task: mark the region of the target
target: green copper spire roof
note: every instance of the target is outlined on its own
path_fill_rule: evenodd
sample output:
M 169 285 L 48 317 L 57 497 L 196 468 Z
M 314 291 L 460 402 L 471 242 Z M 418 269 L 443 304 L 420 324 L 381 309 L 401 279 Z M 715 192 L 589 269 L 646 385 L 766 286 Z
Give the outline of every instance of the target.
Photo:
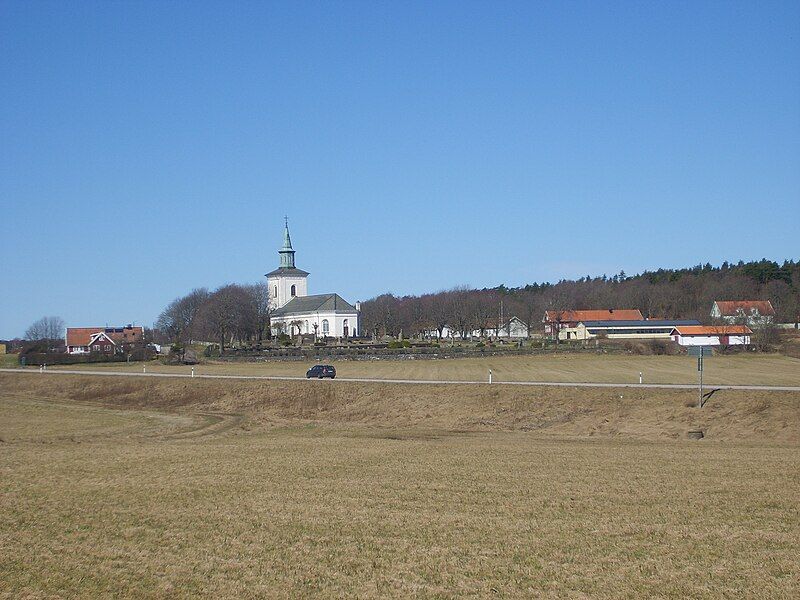
M 291 269 L 295 268 L 295 258 L 294 256 L 295 252 L 292 247 L 288 226 L 288 217 L 285 217 L 284 241 L 283 248 L 279 251 L 280 257 L 280 269 Z

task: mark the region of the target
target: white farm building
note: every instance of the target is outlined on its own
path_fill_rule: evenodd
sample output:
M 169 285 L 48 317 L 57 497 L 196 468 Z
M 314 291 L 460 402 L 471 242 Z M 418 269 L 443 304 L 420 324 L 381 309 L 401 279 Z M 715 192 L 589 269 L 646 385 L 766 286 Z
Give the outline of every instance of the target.
M 726 326 L 676 326 L 671 333 L 670 337 L 681 346 L 713 346 L 750 345 L 752 331 L 745 325 L 728 325 Z

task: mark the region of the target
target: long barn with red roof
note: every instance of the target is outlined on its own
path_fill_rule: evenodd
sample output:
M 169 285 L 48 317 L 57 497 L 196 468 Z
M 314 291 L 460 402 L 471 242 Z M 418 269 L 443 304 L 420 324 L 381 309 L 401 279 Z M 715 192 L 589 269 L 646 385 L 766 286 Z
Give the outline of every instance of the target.
M 587 310 L 547 310 L 544 315 L 543 322 L 545 326 L 545 334 L 553 334 L 563 329 L 576 327 L 580 322 L 593 321 L 639 321 L 643 320 L 643 314 L 637 309 L 589 309 Z

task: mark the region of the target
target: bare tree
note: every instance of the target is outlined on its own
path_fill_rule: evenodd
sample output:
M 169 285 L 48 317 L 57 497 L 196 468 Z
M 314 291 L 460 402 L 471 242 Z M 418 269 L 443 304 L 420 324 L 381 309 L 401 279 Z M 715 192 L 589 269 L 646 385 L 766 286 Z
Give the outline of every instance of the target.
M 256 338 L 259 343 L 264 339 L 265 332 L 267 337 L 271 337 L 270 332 L 270 317 L 272 310 L 268 285 L 265 283 L 260 283 L 246 287 L 247 292 L 252 296 L 252 300 L 255 311 L 255 316 Z
M 568 293 L 569 289 L 564 286 L 555 286 L 549 290 L 547 296 L 548 315 L 550 323 L 551 333 L 553 333 L 556 345 L 560 342 L 559 335 L 564 321 L 573 307 L 573 297 Z
M 379 337 L 381 330 L 386 335 L 394 336 L 399 331 L 400 327 L 398 316 L 400 305 L 399 299 L 394 296 L 390 293 L 385 293 L 362 305 L 361 317 L 363 330 L 372 331 L 374 337 Z
M 200 337 L 199 324 L 196 319 L 200 310 L 210 296 L 207 288 L 197 288 L 185 296 L 173 300 L 161 314 L 156 323 L 156 327 L 174 341 L 181 341 L 188 342 L 195 338 Z
M 535 324 L 540 322 L 545 310 L 545 305 L 544 300 L 541 294 L 528 291 L 522 291 L 514 300 L 512 307 L 519 317 L 525 321 L 527 325 L 526 337 L 530 338 L 535 327 Z
M 752 341 L 756 349 L 760 352 L 768 352 L 772 350 L 774 346 L 778 344 L 780 340 L 777 327 L 771 322 L 764 322 L 753 328 Z
M 62 318 L 55 316 L 41 318 L 29 326 L 25 333 L 25 339 L 29 341 L 40 341 L 45 340 L 50 341 L 64 339 L 66 325 Z
M 221 353 L 237 336 L 240 340 L 252 331 L 252 298 L 243 287 L 233 284 L 229 284 L 216 289 L 202 305 L 196 317 L 200 325 L 207 331 L 219 339 Z
M 500 322 L 499 299 L 495 293 L 484 294 L 480 293 L 473 293 L 468 295 L 468 304 L 471 315 L 471 321 L 479 331 L 480 337 L 484 337 L 487 329 L 489 329 L 493 323 L 497 322 L 496 333 L 498 337 L 503 324 Z
M 465 339 L 472 328 L 471 323 L 473 317 L 469 300 L 469 294 L 470 290 L 465 286 L 459 286 L 450 291 L 449 314 L 449 320 L 450 326 L 460 333 L 461 339 Z
M 448 323 L 449 313 L 450 312 L 449 303 L 451 299 L 448 293 L 443 292 L 436 294 L 429 294 L 423 297 L 423 305 L 432 325 L 436 329 L 438 338 L 441 339 L 445 327 Z

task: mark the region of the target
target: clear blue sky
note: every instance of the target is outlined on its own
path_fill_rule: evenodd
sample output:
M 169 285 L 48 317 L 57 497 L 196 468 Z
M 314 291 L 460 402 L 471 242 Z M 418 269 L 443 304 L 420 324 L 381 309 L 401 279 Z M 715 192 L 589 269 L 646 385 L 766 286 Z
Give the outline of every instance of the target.
M 0 195 L 2 222 L 0 337 L 20 336 L 31 322 L 44 315 L 60 315 L 71 325 L 151 323 L 170 300 L 200 286 L 256 282 L 277 265 L 284 213 L 288 214 L 299 267 L 311 272 L 309 293 L 338 292 L 353 302 L 385 292 L 420 293 L 465 284 L 482 287 L 729 260 L 798 258 L 800 246 L 800 5 L 796 2 L 541 3 L 399 2 L 252 3 L 236 2 L 1 2 L 0 11 Z

